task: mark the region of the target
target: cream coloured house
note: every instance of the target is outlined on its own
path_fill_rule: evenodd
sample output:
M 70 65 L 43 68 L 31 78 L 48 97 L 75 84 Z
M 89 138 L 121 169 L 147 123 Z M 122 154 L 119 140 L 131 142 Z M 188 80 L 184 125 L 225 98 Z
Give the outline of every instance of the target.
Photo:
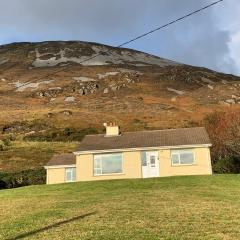
M 106 126 L 106 134 L 88 135 L 82 141 L 79 148 L 73 154 L 55 155 L 45 167 L 47 171 L 47 184 L 52 184 L 68 182 L 114 179 L 141 178 L 147 178 L 182 175 L 207 175 L 212 174 L 210 151 L 211 144 L 207 133 L 204 127 L 173 129 L 148 131 L 130 132 L 126 132 L 120 133 L 118 126 L 112 124 Z

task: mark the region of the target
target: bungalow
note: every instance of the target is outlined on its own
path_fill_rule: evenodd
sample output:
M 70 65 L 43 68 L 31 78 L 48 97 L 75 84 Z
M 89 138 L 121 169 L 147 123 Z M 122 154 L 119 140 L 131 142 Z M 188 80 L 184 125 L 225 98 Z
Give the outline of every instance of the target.
M 73 153 L 54 156 L 45 167 L 47 171 L 47 184 L 51 184 L 67 182 L 84 181 L 115 179 L 138 178 L 147 178 L 182 175 L 207 175 L 212 174 L 210 151 L 211 144 L 207 133 L 204 127 L 145 131 L 120 133 L 118 126 L 111 124 L 106 126 L 106 134 L 88 135 L 82 141 L 79 148 Z

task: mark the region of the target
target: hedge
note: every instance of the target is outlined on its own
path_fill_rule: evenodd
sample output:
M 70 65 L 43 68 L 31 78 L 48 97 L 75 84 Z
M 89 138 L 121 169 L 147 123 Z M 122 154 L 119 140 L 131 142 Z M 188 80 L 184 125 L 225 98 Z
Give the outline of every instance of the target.
M 20 172 L 11 173 L 5 172 L 0 172 L 0 189 L 4 189 L 15 188 L 24 186 L 33 185 L 45 184 L 46 182 L 46 171 L 44 168 L 40 168 L 40 169 L 29 170 L 25 170 Z

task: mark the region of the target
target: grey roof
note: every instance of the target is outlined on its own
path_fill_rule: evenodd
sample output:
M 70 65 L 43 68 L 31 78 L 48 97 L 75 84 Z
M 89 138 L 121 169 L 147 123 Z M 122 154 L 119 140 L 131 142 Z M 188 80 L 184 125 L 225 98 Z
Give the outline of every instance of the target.
M 54 155 L 50 161 L 48 162 L 46 166 L 50 166 L 65 165 L 71 165 L 76 164 L 76 156 L 72 153 L 68 153 L 66 154 Z
M 90 151 L 99 150 L 122 149 L 132 148 L 157 147 L 175 146 L 188 145 L 194 145 L 211 144 L 209 137 L 204 127 L 198 127 L 194 128 L 187 128 L 173 129 L 161 130 L 149 131 L 129 132 L 125 132 L 118 136 L 107 137 L 103 134 L 95 135 L 88 135 L 84 138 L 79 147 L 76 151 Z

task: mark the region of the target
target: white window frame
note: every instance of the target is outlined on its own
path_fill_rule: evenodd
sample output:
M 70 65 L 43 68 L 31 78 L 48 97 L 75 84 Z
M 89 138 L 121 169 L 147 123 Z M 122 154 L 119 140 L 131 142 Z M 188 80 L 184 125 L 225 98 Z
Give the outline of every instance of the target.
M 66 168 L 65 169 L 65 181 L 66 183 L 71 182 L 76 182 L 76 167 L 68 167 Z M 70 171 L 71 169 L 71 180 L 68 180 L 67 177 L 67 172 Z M 72 170 L 75 169 L 75 179 L 73 179 L 73 174 Z
M 194 149 L 174 149 L 172 150 L 171 151 L 171 165 L 174 166 L 189 166 L 194 165 L 196 164 L 195 153 Z M 181 163 L 180 158 L 180 154 L 184 154 L 185 153 L 189 153 L 193 154 L 193 163 L 189 163 L 185 164 Z M 173 163 L 173 155 L 178 155 L 178 161 L 179 159 L 178 163 Z
M 107 153 L 105 154 L 94 154 L 93 159 L 93 176 L 99 176 L 114 175 L 120 175 L 124 174 L 123 169 L 123 167 L 124 163 L 123 165 L 124 160 L 123 157 L 123 153 Z M 121 155 L 122 163 L 122 172 L 120 173 L 109 173 L 103 174 L 102 171 L 102 156 L 108 156 L 110 155 Z M 100 160 L 100 168 L 95 168 L 95 161 L 98 157 Z M 102 173 L 95 173 L 95 169 L 101 170 L 99 171 Z

